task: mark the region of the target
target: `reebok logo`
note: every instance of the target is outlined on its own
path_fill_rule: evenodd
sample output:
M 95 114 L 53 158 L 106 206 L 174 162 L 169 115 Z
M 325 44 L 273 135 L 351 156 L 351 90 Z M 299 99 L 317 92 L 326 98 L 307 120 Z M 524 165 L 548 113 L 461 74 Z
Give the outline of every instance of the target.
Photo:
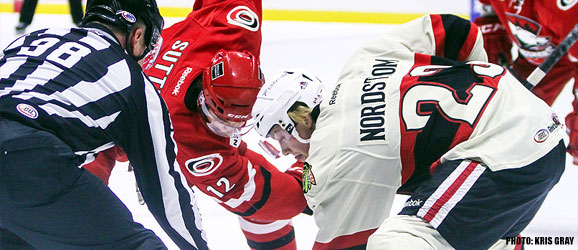
M 192 68 L 188 67 L 187 67 L 184 72 L 183 72 L 176 85 L 175 86 L 174 91 L 173 89 L 172 95 L 176 95 L 175 96 L 179 94 L 181 86 L 185 81 L 188 74 L 192 72 Z
M 422 202 L 420 199 L 416 199 L 418 200 L 409 200 L 404 203 L 404 207 L 412 207 L 421 206 Z

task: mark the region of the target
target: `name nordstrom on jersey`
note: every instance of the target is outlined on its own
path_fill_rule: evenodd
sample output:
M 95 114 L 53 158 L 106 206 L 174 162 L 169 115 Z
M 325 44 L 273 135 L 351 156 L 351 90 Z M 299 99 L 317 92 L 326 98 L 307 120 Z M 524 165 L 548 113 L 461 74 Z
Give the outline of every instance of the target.
M 385 141 L 385 107 L 386 107 L 384 90 L 386 86 L 386 82 L 384 80 L 389 78 L 396 71 L 398 60 L 389 60 L 376 58 L 371 70 L 371 77 L 366 78 L 363 83 L 362 89 L 363 93 L 360 98 L 362 107 L 360 113 L 360 142 L 377 141 Z

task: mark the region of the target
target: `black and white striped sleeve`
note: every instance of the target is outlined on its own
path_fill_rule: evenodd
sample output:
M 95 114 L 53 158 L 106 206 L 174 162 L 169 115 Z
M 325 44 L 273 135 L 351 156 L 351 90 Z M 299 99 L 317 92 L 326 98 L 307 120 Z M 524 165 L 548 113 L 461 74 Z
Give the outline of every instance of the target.
M 154 86 L 141 74 L 144 90 L 133 90 L 134 95 L 140 95 L 145 94 L 141 97 L 135 96 L 134 100 L 142 100 L 142 103 L 135 103 L 130 105 L 139 111 L 128 112 L 139 115 L 132 117 L 123 117 L 129 119 L 126 123 L 130 126 L 147 126 L 143 128 L 128 127 L 125 132 L 129 134 L 129 139 L 123 146 L 131 163 L 134 167 L 137 182 L 149 209 L 161 226 L 181 249 L 208 249 L 205 234 L 201 227 L 201 219 L 194 194 L 187 184 L 176 161 L 176 147 L 173 138 L 173 132 L 166 106 Z
M 4 50 L 4 57 L 0 59 L 0 100 L 0 113 L 28 125 L 51 132 L 67 143 L 81 160 L 87 160 L 97 153 L 116 144 L 122 146 L 134 168 L 137 182 L 149 209 L 161 226 L 181 249 L 208 249 L 194 195 L 185 180 L 176 161 L 176 147 L 172 135 L 172 129 L 166 105 L 153 85 L 144 74 L 137 62 L 129 58 L 112 33 L 95 24 L 92 28 L 74 29 L 50 29 L 40 30 L 19 38 Z

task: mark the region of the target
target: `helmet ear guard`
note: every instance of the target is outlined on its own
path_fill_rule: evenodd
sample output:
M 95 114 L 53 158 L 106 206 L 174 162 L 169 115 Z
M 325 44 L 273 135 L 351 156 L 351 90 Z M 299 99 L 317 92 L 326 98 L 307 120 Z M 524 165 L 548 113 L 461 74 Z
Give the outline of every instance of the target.
M 307 140 L 300 138 L 295 129 L 296 123 L 291 119 L 287 113 L 292 106 L 297 102 L 301 102 L 310 108 L 313 108 L 321 103 L 323 99 L 323 84 L 317 77 L 307 70 L 301 69 L 288 69 L 279 73 L 273 81 L 267 83 L 261 88 L 254 106 L 252 112 L 254 119 L 254 127 L 258 134 L 264 137 L 268 137 L 269 132 L 276 124 L 286 130 L 298 140 L 307 144 Z

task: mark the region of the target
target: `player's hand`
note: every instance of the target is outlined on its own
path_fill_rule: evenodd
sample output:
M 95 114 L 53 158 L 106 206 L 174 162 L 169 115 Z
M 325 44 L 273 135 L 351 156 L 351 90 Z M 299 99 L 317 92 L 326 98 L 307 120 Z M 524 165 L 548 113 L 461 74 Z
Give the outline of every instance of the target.
M 484 48 L 488 56 L 488 59 L 490 63 L 498 64 L 505 67 L 511 65 L 512 59 L 511 51 L 512 47 L 512 43 L 509 38 L 507 33 L 497 17 L 477 17 L 474 22 L 480 29 L 482 33 L 484 42 Z
M 567 131 L 569 135 L 569 144 L 567 148 L 567 152 L 573 157 L 573 163 L 574 165 L 578 165 L 578 113 L 575 111 L 567 115 L 565 121 L 568 129 Z
M 114 160 L 121 162 L 127 162 L 128 160 L 126 154 L 123 149 L 118 146 L 115 146 L 116 150 L 116 159 Z
M 292 166 L 285 171 L 285 173 L 291 175 L 301 183 L 302 182 L 303 174 L 303 170 L 304 162 L 300 161 L 296 161 Z

